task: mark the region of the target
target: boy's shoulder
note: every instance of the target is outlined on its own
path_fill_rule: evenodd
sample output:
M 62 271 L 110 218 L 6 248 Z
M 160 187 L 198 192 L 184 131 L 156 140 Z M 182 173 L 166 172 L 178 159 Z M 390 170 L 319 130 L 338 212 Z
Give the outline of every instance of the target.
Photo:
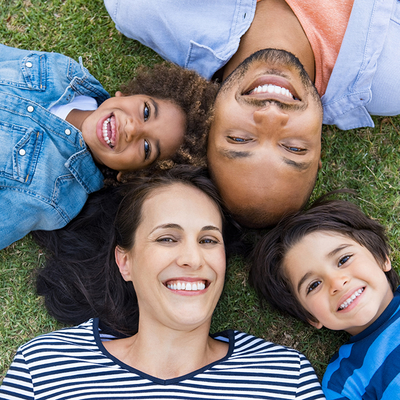
M 400 330 L 400 291 L 398 287 L 392 301 L 382 314 L 373 324 L 357 335 L 350 338 L 348 342 L 341 346 L 339 350 L 331 359 L 323 378 L 322 386 L 327 398 L 336 398 L 332 393 L 336 393 L 351 399 L 363 398 L 364 393 L 371 390 L 381 393 L 386 390 L 395 388 L 400 393 L 400 383 L 395 383 L 394 379 L 400 372 Z

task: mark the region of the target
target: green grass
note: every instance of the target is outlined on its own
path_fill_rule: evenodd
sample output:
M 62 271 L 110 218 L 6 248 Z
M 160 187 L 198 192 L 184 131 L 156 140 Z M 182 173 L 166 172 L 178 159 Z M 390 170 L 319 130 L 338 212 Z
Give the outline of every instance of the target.
M 103 83 L 106 90 L 113 94 L 121 84 L 133 76 L 137 67 L 142 64 L 150 65 L 161 60 L 153 51 L 119 34 L 105 9 L 102 0 L 6 0 L 0 4 L 0 39 L 3 44 L 22 48 L 60 52 L 76 59 L 81 55 L 85 66 Z M 313 199 L 330 190 L 346 187 L 357 190 L 357 196 L 352 199 L 367 213 L 388 227 L 388 233 L 393 247 L 392 262 L 397 271 L 400 259 L 399 247 L 400 227 L 399 221 L 400 185 L 399 177 L 400 161 L 400 118 L 375 118 L 376 127 L 351 131 L 341 131 L 333 127 L 324 127 L 323 134 L 322 166 Z M 229 264 L 225 290 L 214 316 L 212 330 L 217 331 L 229 328 L 236 328 L 279 343 L 294 347 L 305 353 L 321 376 L 330 357 L 347 338 L 346 334 L 315 329 L 269 309 L 260 310 L 256 296 L 246 283 L 247 267 L 243 259 L 235 258 Z M 1 303 L 0 334 L 0 379 L 4 376 L 19 345 L 37 335 L 61 327 L 47 315 L 41 301 L 34 293 L 34 272 L 43 258 L 40 249 L 27 237 L 0 252 L 0 297 Z

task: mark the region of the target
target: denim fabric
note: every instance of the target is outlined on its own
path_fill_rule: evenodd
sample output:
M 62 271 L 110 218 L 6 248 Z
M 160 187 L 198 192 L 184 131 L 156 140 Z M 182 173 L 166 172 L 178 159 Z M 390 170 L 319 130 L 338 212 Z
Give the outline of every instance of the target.
M 396 115 L 400 113 L 400 0 L 354 0 L 353 9 L 339 55 L 325 94 L 322 98 L 325 124 L 335 124 L 342 129 L 349 129 L 366 126 L 374 126 L 370 115 Z M 211 78 L 215 72 L 228 62 L 239 46 L 240 38 L 248 29 L 254 17 L 256 0 L 219 0 L 217 3 L 211 0 L 196 1 L 152 0 L 104 0 L 106 7 L 118 30 L 130 37 L 153 49 L 163 57 L 183 67 L 195 70 L 207 78 Z
M 324 124 L 336 124 L 341 129 L 350 129 L 369 126 L 373 128 L 374 124 L 370 115 L 400 115 L 400 0 L 355 0 L 349 22 L 343 42 L 325 94 L 322 98 L 324 110 Z
M 93 160 L 79 130 L 67 122 L 50 113 L 48 109 L 56 104 L 68 104 L 78 94 L 92 96 L 99 104 L 109 97 L 98 81 L 79 63 L 61 54 L 30 51 L 15 49 L 0 44 L 0 206 L 2 211 L 0 218 L 0 249 L 23 237 L 30 231 L 40 229 L 49 230 L 61 228 L 79 213 L 90 193 L 100 189 L 103 184 L 103 177 Z
M 256 5 L 256 0 L 204 0 L 199 1 L 187 0 L 178 1 L 174 0 L 104 0 L 105 5 L 118 30 L 127 36 L 136 40 L 151 48 L 164 58 L 185 68 L 194 70 L 208 79 L 218 70 L 228 62 L 238 48 L 241 36 L 248 30 L 254 17 Z

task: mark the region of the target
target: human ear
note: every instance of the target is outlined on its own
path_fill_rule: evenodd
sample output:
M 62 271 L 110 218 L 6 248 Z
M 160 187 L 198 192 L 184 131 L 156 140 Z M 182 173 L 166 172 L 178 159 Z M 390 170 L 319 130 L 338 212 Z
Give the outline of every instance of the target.
M 318 320 L 317 322 L 310 320 L 308 320 L 308 323 L 317 329 L 321 329 L 323 327 L 322 322 L 321 324 Z
M 322 163 L 321 159 L 319 159 L 318 165 L 318 169 L 319 171 L 322 167 Z
M 120 91 L 116 91 L 118 92 L 115 92 L 115 97 L 122 97 L 123 95 Z
M 129 270 L 128 254 L 125 250 L 118 246 L 116 246 L 115 251 L 115 259 L 122 277 L 125 281 L 131 281 L 130 268 Z
M 386 259 L 384 266 L 383 264 L 383 271 L 386 272 L 390 271 L 392 267 L 391 266 L 391 262 L 387 256 Z
M 117 175 L 116 179 L 117 179 L 118 182 L 121 182 L 121 180 L 123 172 L 120 171 Z

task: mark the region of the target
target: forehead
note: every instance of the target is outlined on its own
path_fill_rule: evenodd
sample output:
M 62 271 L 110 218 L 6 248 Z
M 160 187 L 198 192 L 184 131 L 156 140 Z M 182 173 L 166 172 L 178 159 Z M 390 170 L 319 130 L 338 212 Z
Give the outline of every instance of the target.
M 190 185 L 181 183 L 174 183 L 166 186 L 154 189 L 144 202 L 142 209 L 142 217 L 140 226 L 145 225 L 149 226 L 154 225 L 158 225 L 171 222 L 178 223 L 183 227 L 186 226 L 208 222 L 222 228 L 222 219 L 219 208 L 215 202 L 207 195 L 199 189 Z
M 363 253 L 366 253 L 373 258 L 373 254 L 365 247 L 349 236 L 341 232 L 324 230 L 320 230 L 305 234 L 288 249 L 284 258 L 284 263 L 286 267 L 295 267 L 295 269 L 303 267 L 309 267 L 317 265 L 325 260 L 334 259 L 343 253 L 340 252 L 357 248 L 362 250 Z
M 297 246 L 312 250 L 322 251 L 329 247 L 335 246 L 339 243 L 345 243 L 349 244 L 360 245 L 354 239 L 344 233 L 332 230 L 318 230 L 309 232 L 304 235 L 297 241 L 291 247 L 289 251 Z M 318 242 L 322 246 L 314 246 L 314 244 Z

